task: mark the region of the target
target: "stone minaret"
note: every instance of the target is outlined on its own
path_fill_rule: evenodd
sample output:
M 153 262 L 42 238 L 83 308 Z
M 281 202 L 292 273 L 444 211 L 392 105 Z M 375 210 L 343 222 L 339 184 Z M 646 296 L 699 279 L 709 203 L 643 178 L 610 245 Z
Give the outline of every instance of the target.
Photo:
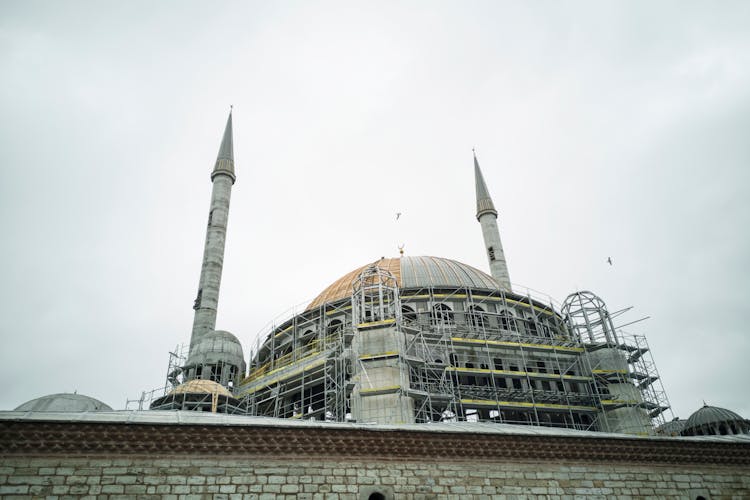
M 198 291 L 193 308 L 195 312 L 190 344 L 191 352 L 193 347 L 203 338 L 215 329 L 220 284 L 222 272 L 231 190 L 236 178 L 234 170 L 232 124 L 232 115 L 230 111 L 217 159 L 211 177 L 213 185 L 203 258 Z
M 503 249 L 497 224 L 497 212 L 488 191 L 475 154 L 474 159 L 477 206 L 477 212 L 476 216 L 481 226 L 492 277 L 499 282 L 501 288 L 507 291 L 511 291 L 511 287 L 509 275 Z

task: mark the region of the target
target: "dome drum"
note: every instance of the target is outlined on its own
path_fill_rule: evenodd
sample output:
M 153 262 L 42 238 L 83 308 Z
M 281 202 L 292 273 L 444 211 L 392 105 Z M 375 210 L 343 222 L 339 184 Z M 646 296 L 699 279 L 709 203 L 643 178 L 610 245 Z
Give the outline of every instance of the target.
M 199 379 L 194 379 L 179 385 L 167 394 L 153 401 L 149 409 L 154 410 L 180 410 L 199 411 L 215 413 L 244 413 L 239 400 L 235 398 L 225 387 L 215 381 Z

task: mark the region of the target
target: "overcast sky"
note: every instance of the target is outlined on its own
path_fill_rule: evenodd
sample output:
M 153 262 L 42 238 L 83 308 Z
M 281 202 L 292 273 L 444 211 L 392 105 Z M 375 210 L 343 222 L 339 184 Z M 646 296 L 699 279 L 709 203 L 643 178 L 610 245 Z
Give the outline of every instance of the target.
M 210 177 L 230 103 L 234 108 L 236 172 L 217 327 L 237 334 L 248 353 L 269 322 L 295 305 L 304 304 L 344 273 L 382 256 L 396 256 L 402 242 L 407 254 L 449 257 L 488 271 L 475 210 L 471 148 L 475 146 L 496 206 L 512 282 L 541 291 L 560 303 L 574 290 L 589 289 L 600 295 L 613 311 L 634 306 L 620 323 L 651 317 L 625 330 L 646 335 L 676 415 L 686 418 L 705 401 L 750 416 L 750 306 L 750 2 L 426 2 L 44 2 L 4 0 L 0 6 L 0 254 L 1 409 L 8 409 L 47 393 L 79 391 L 117 407 L 164 382 L 169 350 L 189 340 L 211 190 Z

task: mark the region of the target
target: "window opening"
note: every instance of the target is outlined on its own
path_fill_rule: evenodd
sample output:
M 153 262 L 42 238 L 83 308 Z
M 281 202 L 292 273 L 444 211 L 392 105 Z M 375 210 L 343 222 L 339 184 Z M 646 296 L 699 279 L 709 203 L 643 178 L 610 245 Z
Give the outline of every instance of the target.
M 445 304 L 436 304 L 433 308 L 433 321 L 439 323 L 449 323 L 453 321 L 453 312 L 450 307 Z
M 410 306 L 406 305 L 402 305 L 402 316 L 404 321 L 409 322 L 413 322 L 417 320 L 417 315 L 414 309 Z
M 479 306 L 473 305 L 469 307 L 469 312 L 468 316 L 469 322 L 472 326 L 479 327 L 481 328 L 485 326 L 484 310 Z

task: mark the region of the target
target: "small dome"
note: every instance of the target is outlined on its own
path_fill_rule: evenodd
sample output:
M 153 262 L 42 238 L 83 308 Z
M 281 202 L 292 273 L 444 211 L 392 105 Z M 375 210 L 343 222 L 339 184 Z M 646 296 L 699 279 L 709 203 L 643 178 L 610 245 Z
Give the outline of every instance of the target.
M 741 434 L 750 432 L 750 424 L 739 415 L 732 411 L 722 408 L 710 406 L 704 404 L 704 406 L 692 414 L 687 420 L 684 428 L 682 432 L 683 435 L 712 435 Z
M 211 380 L 199 379 L 193 379 L 178 386 L 170 392 L 170 395 L 177 394 L 215 394 L 232 397 L 232 394 L 224 387 L 220 384 Z
M 660 426 L 656 429 L 657 434 L 661 435 L 670 436 L 679 436 L 683 430 L 686 424 L 686 420 L 680 420 L 678 416 L 671 421 L 665 423 Z
M 234 335 L 227 331 L 217 330 L 210 333 L 204 336 L 196 343 L 191 351 L 189 358 L 189 364 L 214 364 L 220 362 L 226 363 L 240 367 L 244 365 L 244 357 L 242 347 L 239 341 Z
M 446 258 L 423 256 L 407 256 L 399 258 L 385 258 L 373 263 L 362 266 L 348 273 L 330 285 L 307 306 L 308 310 L 324 304 L 346 298 L 351 296 L 354 283 L 365 268 L 374 264 L 379 268 L 390 272 L 396 279 L 399 288 L 446 287 L 465 287 L 497 290 L 501 287 L 491 276 L 468 265 Z
M 58 394 L 53 394 L 34 399 L 22 404 L 15 409 L 15 411 L 63 412 L 109 411 L 114 410 L 109 406 L 94 398 L 80 394 L 70 393 L 60 393 Z

